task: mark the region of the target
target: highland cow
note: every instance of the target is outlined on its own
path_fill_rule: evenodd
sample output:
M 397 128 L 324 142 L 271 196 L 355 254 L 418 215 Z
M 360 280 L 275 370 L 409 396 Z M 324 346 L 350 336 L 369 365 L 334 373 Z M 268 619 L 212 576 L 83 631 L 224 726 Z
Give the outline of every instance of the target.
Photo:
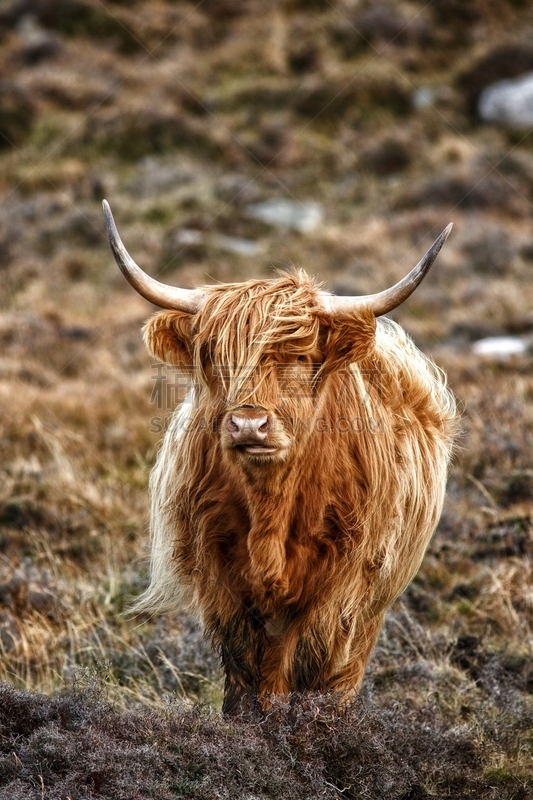
M 395 322 L 379 318 L 406 300 L 427 273 L 449 233 L 451 224 L 407 277 L 387 291 L 363 297 L 335 297 L 324 292 L 303 272 L 267 279 L 188 290 L 167 286 L 144 274 L 124 248 L 105 200 L 104 209 L 111 246 L 119 268 L 140 294 L 165 310 L 152 316 L 144 329 L 145 341 L 154 357 L 191 375 L 190 395 L 175 412 L 151 477 L 151 583 L 136 608 L 170 611 L 187 605 L 200 613 L 204 629 L 220 652 L 225 673 L 224 712 L 234 712 L 245 703 L 266 707 L 272 696 L 307 691 L 333 692 L 346 699 L 357 691 L 387 610 L 417 572 L 441 511 L 456 414 L 455 404 L 441 371 L 420 352 Z

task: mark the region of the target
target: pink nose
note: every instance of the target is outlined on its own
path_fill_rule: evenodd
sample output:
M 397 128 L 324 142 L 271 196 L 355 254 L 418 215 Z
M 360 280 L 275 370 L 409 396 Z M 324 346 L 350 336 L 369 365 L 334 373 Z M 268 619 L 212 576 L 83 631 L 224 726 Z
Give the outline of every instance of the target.
M 232 414 L 227 421 L 227 428 L 232 437 L 235 441 L 248 440 L 263 440 L 266 438 L 271 426 L 268 416 L 264 416 L 256 418 L 242 417 Z

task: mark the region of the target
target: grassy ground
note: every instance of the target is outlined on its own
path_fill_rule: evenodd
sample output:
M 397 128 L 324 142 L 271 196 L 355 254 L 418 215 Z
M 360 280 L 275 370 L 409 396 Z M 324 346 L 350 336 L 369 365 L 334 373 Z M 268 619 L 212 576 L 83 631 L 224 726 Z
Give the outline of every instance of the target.
M 211 3 L 47 1 L 29 16 L 24 2 L 8 2 L 0 10 L 0 229 L 2 288 L 0 295 L 0 681 L 0 797 L 258 797 L 525 798 L 533 796 L 532 715 L 533 387 L 531 352 L 500 362 L 473 354 L 472 341 L 493 334 L 529 335 L 533 330 L 533 149 L 531 135 L 480 124 L 472 112 L 481 87 L 492 80 L 533 69 L 533 7 L 527 2 L 492 3 L 486 0 L 378 3 L 217 0 Z M 221 697 L 220 665 L 190 618 L 127 619 L 126 604 L 146 586 L 147 478 L 170 406 L 149 403 L 157 377 L 138 332 L 150 309 L 125 283 L 114 264 L 104 235 L 100 201 L 110 199 L 123 237 L 137 261 L 164 280 L 185 285 L 271 274 L 274 268 L 296 262 L 340 293 L 376 292 L 405 274 L 450 220 L 455 228 L 430 277 L 395 317 L 447 372 L 464 414 L 443 517 L 419 574 L 393 609 L 370 666 L 360 701 L 342 719 L 322 697 L 278 709 L 265 721 L 223 721 L 216 713 Z M 324 222 L 307 234 L 277 229 L 248 217 L 247 204 L 278 197 L 323 203 Z M 259 245 L 254 258 L 233 253 L 223 236 L 246 238 Z

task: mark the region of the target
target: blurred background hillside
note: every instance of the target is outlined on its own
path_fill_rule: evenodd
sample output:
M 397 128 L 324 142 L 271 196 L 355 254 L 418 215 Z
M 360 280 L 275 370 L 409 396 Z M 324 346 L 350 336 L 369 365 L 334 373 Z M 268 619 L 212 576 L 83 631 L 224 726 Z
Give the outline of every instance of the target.
M 400 703 L 405 715 L 422 713 L 426 725 L 470 732 L 459 748 L 472 755 L 460 768 L 473 793 L 464 795 L 450 777 L 450 794 L 434 794 L 442 754 L 414 794 L 389 789 L 387 797 L 532 797 L 533 614 L 533 77 L 533 4 L 527 0 L 441 0 L 385 3 L 358 0 L 211 0 L 195 3 L 161 0 L 5 0 L 0 6 L 0 666 L 0 678 L 22 689 L 51 692 L 98 674 L 110 698 L 122 708 L 141 702 L 159 707 L 166 695 L 219 704 L 222 692 L 218 661 L 189 617 L 127 620 L 120 614 L 146 584 L 147 477 L 170 409 L 150 402 L 157 374 L 141 342 L 140 328 L 152 309 L 123 280 L 113 261 L 102 224 L 101 199 L 109 199 L 125 244 L 142 267 L 165 282 L 188 286 L 268 275 L 290 263 L 303 267 L 340 295 L 380 291 L 407 273 L 450 220 L 455 227 L 434 268 L 415 295 L 393 315 L 446 372 L 463 409 L 463 431 L 453 466 L 445 511 L 419 575 L 394 608 L 372 662 L 362 693 L 376 713 Z

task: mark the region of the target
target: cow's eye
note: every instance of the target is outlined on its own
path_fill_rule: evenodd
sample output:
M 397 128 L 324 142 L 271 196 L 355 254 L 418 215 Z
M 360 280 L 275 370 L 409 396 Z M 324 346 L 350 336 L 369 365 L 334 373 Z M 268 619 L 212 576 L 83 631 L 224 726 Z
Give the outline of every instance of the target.
M 297 362 L 303 364 L 308 362 L 308 357 L 305 355 L 299 355 L 297 358 Z

